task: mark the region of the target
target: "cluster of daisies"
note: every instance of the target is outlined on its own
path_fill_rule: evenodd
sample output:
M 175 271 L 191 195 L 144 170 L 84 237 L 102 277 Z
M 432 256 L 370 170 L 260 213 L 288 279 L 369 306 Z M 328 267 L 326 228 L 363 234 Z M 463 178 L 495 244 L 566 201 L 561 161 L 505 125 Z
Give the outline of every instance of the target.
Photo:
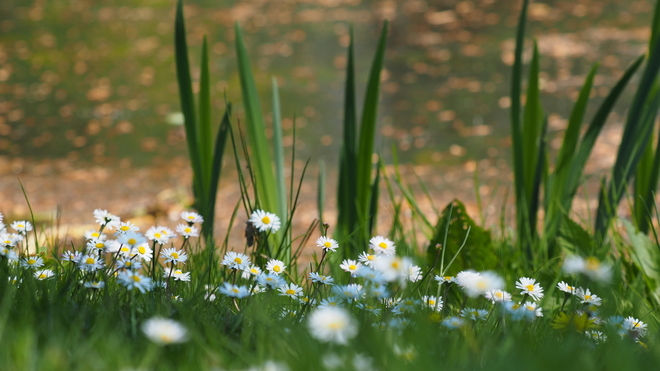
M 158 285 L 165 287 L 172 281 L 190 281 L 190 272 L 184 272 L 180 266 L 184 264 L 189 256 L 186 250 L 190 237 L 199 237 L 199 229 L 194 225 L 203 223 L 203 219 L 199 214 L 192 212 L 182 212 L 180 216 L 184 223 L 180 223 L 174 230 L 163 226 L 153 226 L 142 235 L 138 226 L 129 221 L 123 221 L 117 216 L 110 213 L 106 210 L 97 209 L 92 213 L 99 226 L 99 230 L 90 230 L 84 233 L 85 243 L 83 248 L 65 251 L 61 257 L 62 261 L 69 262 L 76 271 L 80 272 L 82 285 L 91 289 L 102 289 L 108 280 L 113 279 L 130 290 L 134 289 L 144 293 Z M 45 264 L 41 255 L 28 253 L 25 234 L 33 228 L 29 222 L 22 221 L 11 224 L 17 233 L 11 234 L 7 233 L 3 224 L 2 239 L 2 256 L 26 269 L 34 270 L 34 276 L 41 281 L 56 276 L 52 269 L 42 269 Z M 179 234 L 183 240 L 180 247 L 175 247 L 175 241 Z M 26 241 L 25 254 L 21 254 L 20 247 L 23 240 Z M 163 265 L 158 264 L 161 258 Z M 112 232 L 111 236 L 105 232 Z
M 487 323 L 532 322 L 543 315 L 544 288 L 533 278 L 521 277 L 511 284 L 515 291 L 506 292 L 507 282 L 495 272 L 466 270 L 453 276 L 424 274 L 412 258 L 397 255 L 395 243 L 381 235 L 371 238 L 367 249 L 354 259 L 345 259 L 340 262 L 326 257 L 339 250 L 339 242 L 325 235 L 315 241 L 323 256 L 304 277 L 304 282 L 293 280 L 298 272 L 282 260 L 265 258 L 259 265 L 247 254 L 234 251 L 226 252 L 220 263 L 228 270 L 225 281 L 216 286 L 207 286 L 206 299 L 213 302 L 224 296 L 234 303 L 230 307 L 240 310 L 241 301 L 270 290 L 289 301 L 280 309 L 282 318 L 305 321 L 312 336 L 323 342 L 346 344 L 359 333 L 356 317 L 369 318 L 375 327 L 398 329 L 414 326 L 415 316 L 423 312 L 433 321 L 450 330 L 469 325 L 480 326 Z M 174 230 L 161 226 L 153 226 L 141 235 L 139 227 L 104 210 L 96 209 L 93 214 L 100 229 L 86 232 L 84 249 L 65 251 L 61 259 L 81 274 L 81 284 L 91 289 L 102 289 L 110 279 L 129 289 L 144 293 L 156 287 L 170 288 L 173 281 L 191 281 L 190 272 L 184 272 L 190 238 L 200 236 L 196 224 L 204 222 L 200 215 L 190 212 L 181 213 L 182 222 Z M 623 335 L 627 335 L 638 341 L 646 332 L 647 324 L 635 318 L 611 317 L 605 321 L 597 314 L 603 300 L 588 288 L 575 287 L 560 281 L 556 287 L 565 294 L 561 307 L 551 324 L 558 329 L 573 328 L 600 342 L 607 337 L 600 330 L 603 324 L 610 324 Z M 43 269 L 44 261 L 40 256 L 28 254 L 26 234 L 33 229 L 28 221 L 20 221 L 10 224 L 11 231 L 4 225 L 0 213 L 0 254 L 10 262 L 33 271 L 39 281 L 55 276 L 53 270 Z M 170 319 L 156 318 L 144 323 L 143 330 L 146 336 L 162 345 L 185 341 L 188 333 L 183 326 Z M 569 275 L 582 274 L 592 282 L 608 282 L 611 275 L 611 267 L 591 257 L 586 259 L 573 256 L 566 259 L 562 270 Z M 281 222 L 277 215 L 256 209 L 249 218 L 249 225 L 263 238 L 280 230 Z M 571 311 L 563 311 L 571 299 Z M 265 257 L 262 253 L 253 256 Z

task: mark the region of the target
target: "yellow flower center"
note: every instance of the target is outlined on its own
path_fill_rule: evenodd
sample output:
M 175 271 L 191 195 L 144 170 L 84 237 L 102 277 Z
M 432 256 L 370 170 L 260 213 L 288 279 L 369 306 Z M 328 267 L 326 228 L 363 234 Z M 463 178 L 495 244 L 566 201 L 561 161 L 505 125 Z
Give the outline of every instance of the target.
M 126 261 L 125 264 L 126 267 L 128 267 L 132 266 L 132 262 L 130 261 Z
M 184 273 L 180 270 L 176 270 L 175 269 L 174 274 L 181 274 Z
M 141 278 L 139 276 L 135 275 L 133 275 L 132 278 L 134 282 L 140 282 L 141 280 Z
M 179 254 L 175 252 L 172 252 L 171 255 L 172 258 L 177 259 L 179 258 Z
M 41 273 L 38 278 L 43 280 L 44 279 L 48 276 L 44 273 Z
M 234 260 L 234 262 L 236 262 L 238 264 L 242 264 L 242 259 L 240 257 L 236 257 Z
M 236 294 L 237 294 L 241 291 L 237 288 L 232 288 L 231 291 Z
M 366 256 L 367 260 L 371 261 L 375 260 L 376 256 L 375 258 L 375 255 L 368 255 Z
M 328 241 L 327 241 L 323 243 L 324 247 L 329 248 L 332 246 L 332 243 Z
M 101 249 L 104 247 L 104 243 L 100 242 L 98 243 L 96 243 L 95 246 L 96 248 Z
M 597 259 L 593 257 L 588 257 L 585 262 L 585 266 L 586 270 L 591 271 L 597 270 L 599 268 L 600 264 L 600 263 Z
M 119 228 L 123 231 L 127 231 L 131 228 L 128 226 L 122 226 Z
M 386 243 L 384 242 L 380 242 L 378 246 L 383 249 L 387 249 L 388 247 Z
M 160 233 L 156 233 L 155 232 L 154 237 L 159 238 L 161 237 L 161 234 Z
M 534 285 L 526 285 L 525 288 L 528 289 L 526 290 L 530 292 L 534 291 Z
M 330 329 L 337 330 L 342 328 L 342 323 L 340 322 L 332 322 L 327 325 L 327 327 Z
M 445 276 L 444 279 L 446 281 L 450 281 L 452 278 L 452 276 Z
M 23 224 L 18 224 L 17 227 L 19 228 L 23 228 L 26 226 Z
M 429 299 L 428 302 L 428 304 L 434 306 L 436 303 L 436 301 L 432 299 Z
M 97 232 L 94 232 L 90 235 L 93 237 L 98 237 L 101 235 Z
M 590 295 L 585 295 L 584 298 L 585 300 L 589 300 L 593 297 Z
M 516 304 L 511 307 L 513 308 L 511 309 L 516 310 L 520 308 L 520 305 L 518 304 Z
M 270 222 L 271 222 L 269 217 L 268 216 L 264 216 L 261 221 L 262 221 L 262 223 L 266 224 L 270 224 Z
M 29 259 L 27 262 L 28 265 L 34 265 L 36 262 L 36 260 L 34 259 Z
M 145 254 L 146 252 L 146 248 L 143 246 L 139 246 L 138 248 L 138 252 L 141 254 Z
M 131 238 L 127 240 L 128 244 L 133 245 L 137 243 L 137 240 L 133 238 Z
M 398 260 L 394 260 L 393 262 L 392 260 L 391 267 L 394 269 L 398 269 L 400 266 L 400 262 Z
M 356 270 L 357 268 L 357 266 L 352 264 L 348 266 L 349 270 Z
M 295 290 L 291 289 L 287 289 L 286 292 L 287 295 L 293 295 L 295 294 Z
M 281 267 L 277 265 L 276 264 L 273 268 L 274 273 L 275 272 L 279 272 L 281 271 Z
M 499 292 L 495 292 L 494 296 L 498 298 L 503 298 L 503 293 L 498 291 Z
M 191 233 L 192 229 L 190 227 L 186 227 L 184 230 L 185 233 Z
M 123 252 L 129 252 L 129 249 L 126 247 L 122 247 L 121 250 Z
M 90 257 L 88 257 L 85 262 L 90 265 L 95 263 L 96 262 L 94 258 Z

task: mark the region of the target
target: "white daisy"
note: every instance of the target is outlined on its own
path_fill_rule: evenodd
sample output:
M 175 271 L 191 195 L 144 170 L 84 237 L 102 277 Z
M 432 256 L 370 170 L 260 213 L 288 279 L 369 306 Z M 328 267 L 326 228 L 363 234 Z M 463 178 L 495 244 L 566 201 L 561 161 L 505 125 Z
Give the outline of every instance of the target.
M 288 296 L 294 298 L 295 298 L 299 297 L 302 293 L 302 288 L 292 283 L 288 284 L 286 284 L 279 287 L 278 290 L 282 296 Z
M 575 293 L 575 295 L 579 297 L 581 301 L 581 303 L 591 305 L 600 306 L 602 303 L 602 299 L 596 295 L 591 293 L 589 289 L 586 289 L 578 288 Z
M 198 223 L 200 224 L 204 222 L 203 218 L 200 214 L 193 212 L 187 212 L 185 211 L 180 214 L 181 219 L 182 219 L 191 225 L 194 223 Z
M 408 279 L 408 275 L 413 264 L 411 259 L 406 257 L 402 258 L 395 255 L 381 255 L 378 259 L 373 262 L 373 268 L 382 274 L 384 280 L 391 282 L 397 280 L 403 284 Z
M 120 271 L 117 275 L 117 281 L 128 289 L 132 290 L 132 289 L 136 288 L 142 293 L 144 293 L 151 290 L 153 286 L 152 279 L 144 276 L 139 273 L 135 272 L 131 270 Z
M 341 305 L 342 302 L 341 299 L 335 296 L 329 296 L 328 298 L 322 299 L 319 305 L 319 308 L 337 307 Z
M 182 325 L 174 320 L 157 317 L 153 317 L 144 322 L 141 329 L 148 339 L 159 345 L 165 345 L 185 342 L 188 338 L 187 329 Z
M 105 282 L 101 281 L 88 281 L 90 282 L 86 282 L 82 285 L 86 288 L 95 289 L 100 289 L 104 287 L 105 286 Z
M 62 260 L 65 261 L 70 261 L 75 263 L 79 262 L 83 255 L 80 251 L 65 251 L 62 256 Z
M 140 228 L 136 225 L 130 221 L 126 221 L 128 222 L 119 222 L 115 227 L 117 231 L 116 232 L 117 235 L 132 232 L 136 232 L 140 230 Z
M 95 253 L 102 253 L 107 246 L 106 245 L 107 241 L 100 238 L 92 238 L 87 241 L 86 246 L 88 251 L 92 251 Z
M 520 289 L 522 295 L 528 295 L 532 298 L 537 301 L 541 299 L 544 295 L 543 292 L 543 288 L 537 283 L 536 283 L 535 279 L 525 277 L 521 277 L 516 283 L 516 288 Z
M 181 250 L 177 250 L 176 248 L 167 248 L 162 251 L 161 250 L 160 256 L 166 259 L 165 263 L 171 262 L 175 264 L 181 262 L 185 263 L 188 257 L 186 253 Z
M 130 269 L 136 271 L 142 268 L 142 263 L 138 261 L 131 260 L 131 259 L 130 259 L 121 258 L 117 259 L 116 264 L 117 269 Z
M 442 321 L 442 325 L 450 329 L 456 329 L 461 327 L 465 324 L 464 320 L 458 317 L 450 317 Z
M 54 276 L 55 274 L 52 270 L 48 269 L 44 269 L 46 270 L 39 270 L 34 272 L 34 277 L 38 279 L 39 280 L 44 280 Z
M 557 284 L 557 286 L 559 290 L 568 294 L 575 294 L 577 289 L 575 287 L 571 286 L 566 283 L 562 281 Z
M 268 273 L 270 274 L 262 274 L 258 276 L 257 277 L 257 281 L 260 285 L 269 287 L 273 289 L 275 289 L 285 284 L 285 283 L 284 279 L 273 273 Z
M 12 229 L 13 229 L 20 234 L 25 235 L 27 232 L 32 231 L 33 228 L 31 223 L 27 221 L 15 221 L 10 225 Z
M 38 256 L 29 256 L 22 259 L 21 259 L 20 263 L 21 267 L 28 268 L 38 268 L 43 267 L 44 263 L 42 258 Z
M 86 255 L 82 256 L 78 262 L 78 268 L 85 271 L 93 272 L 103 267 L 103 261 L 95 255 Z
M 268 262 L 266 266 L 266 270 L 267 270 L 273 274 L 278 275 L 284 272 L 284 271 L 286 267 L 282 261 L 274 259 L 273 259 Z
M 436 275 L 434 279 L 440 283 L 446 283 L 448 284 L 456 282 L 456 278 L 453 276 L 442 276 Z
M 190 273 L 191 272 L 183 272 L 182 270 L 178 269 L 170 269 L 162 273 L 165 279 L 170 277 L 175 280 L 187 282 L 191 280 Z
M 334 284 L 334 280 L 333 278 L 329 276 L 321 275 L 315 272 L 310 272 L 309 275 L 309 279 L 316 283 L 320 283 L 328 285 L 332 285 Z
M 237 253 L 233 251 L 228 251 L 225 255 L 221 263 L 221 264 L 229 267 L 230 269 L 243 270 L 247 269 L 251 263 L 250 258 L 246 255 L 241 253 Z
M 542 311 L 542 307 L 538 307 L 538 304 L 534 302 L 529 302 L 528 300 L 525 304 L 520 307 L 520 309 L 523 313 L 523 316 L 529 320 L 532 320 L 537 317 L 543 317 Z
M 241 276 L 242 278 L 247 279 L 251 277 L 255 277 L 255 278 L 262 274 L 262 270 L 257 266 L 256 265 L 252 265 L 252 266 L 245 268 Z
M 356 300 L 362 296 L 362 285 L 356 284 L 352 284 L 341 286 L 333 286 L 333 292 L 338 295 L 344 299 L 349 300 Z
M 396 248 L 393 241 L 381 236 L 375 236 L 370 239 L 369 243 L 369 247 L 373 249 L 376 254 L 390 255 L 394 255 L 396 251 Z
M 197 227 L 189 225 L 183 224 L 178 224 L 176 228 L 176 232 L 181 235 L 184 239 L 187 239 L 191 237 L 199 237 L 199 231 Z
M 647 324 L 633 317 L 628 317 L 623 320 L 623 327 L 626 331 L 634 333 L 635 338 L 642 336 L 644 336 L 647 330 Z
M 111 224 L 117 224 L 120 222 L 120 218 L 118 216 L 111 214 L 106 210 L 99 209 L 95 209 L 93 213 L 93 215 L 96 220 L 96 222 L 102 226 L 108 226 Z
M 330 342 L 340 344 L 347 344 L 349 340 L 357 335 L 358 329 L 358 323 L 353 319 L 348 311 L 339 307 L 327 307 L 325 308 L 316 308 L 309 316 L 308 323 L 308 327 L 312 336 L 317 339 L 323 342 Z
M 281 224 L 280 220 L 278 216 L 272 213 L 266 212 L 262 210 L 255 210 L 252 214 L 250 218 L 250 222 L 261 232 L 269 231 L 273 233 L 277 232 L 280 228 Z
M 145 242 L 136 246 L 132 249 L 130 253 L 131 257 L 132 257 L 136 255 L 141 259 L 147 262 L 151 261 L 153 257 L 153 251 L 149 245 Z
M 501 290 L 490 290 L 485 293 L 485 297 L 489 300 L 494 303 L 499 302 L 511 301 L 512 296 L 511 295 L 511 294 L 505 291 Z
M 369 267 L 373 268 L 373 262 L 377 259 L 377 255 L 373 254 L 369 254 L 369 253 L 365 251 L 361 253 L 360 253 L 358 257 L 358 261 Z
M 128 253 L 134 247 L 147 241 L 142 234 L 132 231 L 128 231 L 130 232 L 120 233 L 117 239 L 119 243 L 129 248 Z
M 487 291 L 500 289 L 505 286 L 503 279 L 493 272 L 488 271 L 484 272 L 477 272 L 470 270 L 466 271 L 463 271 L 457 274 L 456 281 L 461 288 L 463 288 L 468 296 L 473 297 L 484 295 Z
M 243 298 L 249 296 L 249 292 L 246 287 L 242 286 L 233 285 L 227 282 L 225 282 L 222 287 L 219 287 L 218 290 L 221 294 L 231 297 L 239 298 Z
M 357 276 L 358 271 L 362 265 L 354 260 L 346 259 L 340 264 L 340 268 L 349 273 L 354 277 Z
M 338 242 L 334 239 L 323 236 L 320 236 L 316 241 L 317 246 L 322 248 L 325 251 L 330 251 L 335 252 L 338 247 Z
M 150 240 L 155 242 L 161 245 L 165 244 L 169 241 L 170 237 L 171 236 L 161 233 L 162 227 L 158 226 L 151 226 L 145 233 L 145 237 Z
M 488 311 L 483 309 L 465 308 L 460 312 L 460 316 L 464 318 L 470 319 L 475 321 L 480 320 L 486 320 L 488 313 Z
M 435 298 L 437 297 L 435 296 L 426 296 L 426 295 L 422 297 L 422 303 L 426 306 L 436 311 L 440 311 L 443 307 L 443 303 L 442 299 Z
M 85 232 L 84 233 L 84 237 L 86 240 L 97 239 L 105 240 L 107 237 L 105 234 L 101 233 L 97 230 L 89 230 Z

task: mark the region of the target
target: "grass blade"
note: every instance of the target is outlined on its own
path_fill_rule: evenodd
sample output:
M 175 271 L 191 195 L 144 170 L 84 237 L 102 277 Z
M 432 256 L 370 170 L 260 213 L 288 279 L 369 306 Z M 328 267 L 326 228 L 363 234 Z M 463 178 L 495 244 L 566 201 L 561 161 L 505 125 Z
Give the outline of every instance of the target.
M 207 241 L 213 241 L 213 224 L 215 212 L 215 207 L 217 195 L 217 191 L 223 163 L 224 150 L 227 142 L 227 138 L 231 135 L 231 126 L 230 122 L 231 116 L 231 104 L 228 104 L 217 134 L 215 140 L 212 171 L 210 179 L 209 196 L 209 200 L 207 213 L 210 217 L 209 220 L 211 223 L 202 224 L 203 228 L 208 224 L 210 224 L 205 231 L 205 235 L 207 235 Z
M 209 66 L 208 45 L 206 37 L 204 37 L 201 56 L 200 81 L 200 87 L 198 101 L 198 107 L 199 117 L 197 131 L 197 142 L 199 146 L 199 154 L 201 173 L 202 178 L 200 188 L 205 201 L 207 201 L 210 190 L 210 181 L 213 164 L 213 144 L 212 121 L 211 112 L 212 108 L 211 103 L 211 88 Z
M 273 115 L 273 142 L 275 166 L 275 174 L 277 185 L 278 207 L 278 214 L 282 220 L 287 220 L 287 203 L 285 183 L 284 153 L 283 144 L 281 109 L 277 80 L 275 77 L 272 77 L 272 93 Z
M 377 111 L 380 92 L 380 86 L 381 72 L 383 65 L 385 51 L 388 26 L 388 22 L 384 21 L 377 49 L 371 69 L 366 91 L 361 122 L 359 141 L 359 147 L 357 161 L 357 200 L 360 213 L 364 217 L 358 225 L 364 228 L 365 223 L 368 219 L 368 212 L 372 182 L 372 157 L 375 139 L 377 119 Z M 358 232 L 358 238 L 366 238 L 366 231 Z
M 236 46 L 236 50 L 238 61 L 238 66 L 243 98 L 246 113 L 248 134 L 250 142 L 250 147 L 256 168 L 255 169 L 260 205 L 264 210 L 271 211 L 279 210 L 277 203 L 277 196 L 274 185 L 275 183 L 272 166 L 272 161 L 265 133 L 265 125 L 263 115 L 259 98 L 257 93 L 256 86 L 245 44 L 242 31 L 238 23 L 235 26 Z

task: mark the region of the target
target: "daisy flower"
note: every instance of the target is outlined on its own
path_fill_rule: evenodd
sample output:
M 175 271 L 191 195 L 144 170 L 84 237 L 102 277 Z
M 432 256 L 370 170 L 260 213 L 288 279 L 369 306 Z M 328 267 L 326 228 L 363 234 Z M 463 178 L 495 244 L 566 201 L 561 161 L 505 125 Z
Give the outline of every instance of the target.
M 250 266 L 251 262 L 248 256 L 241 253 L 237 253 L 233 251 L 228 251 L 225 255 L 221 263 L 221 264 L 229 267 L 230 269 L 243 270 L 247 269 Z
M 189 212 L 185 211 L 180 214 L 180 217 L 190 225 L 197 223 L 201 224 L 204 220 L 202 216 L 200 214 L 193 212 Z
M 184 239 L 187 239 L 191 237 L 199 237 L 199 232 L 198 228 L 190 225 L 183 224 L 179 224 L 176 228 L 176 232 L 181 235 Z
M 96 253 L 101 253 L 107 247 L 106 245 L 106 241 L 102 239 L 98 238 L 92 238 L 87 241 L 86 246 L 88 251 L 93 251 Z
M 31 257 L 26 257 L 22 259 L 21 259 L 20 263 L 21 267 L 28 268 L 38 268 L 43 267 L 44 263 L 42 258 L 38 256 L 29 256 Z
M 251 277 L 257 277 L 262 274 L 262 270 L 257 266 L 253 265 L 244 269 L 242 274 L 242 278 L 247 279 Z
M 442 321 L 442 325 L 450 329 L 456 329 L 461 327 L 465 324 L 464 320 L 458 317 L 451 317 Z
M 566 283 L 562 281 L 557 284 L 557 286 L 559 290 L 568 294 L 576 294 L 576 290 L 577 290 L 575 287 L 571 286 Z
M 48 278 L 52 277 L 55 275 L 53 271 L 49 269 L 44 269 L 46 270 L 39 270 L 34 272 L 34 277 L 38 279 L 39 280 L 44 280 Z
M 362 265 L 354 260 L 346 259 L 340 264 L 340 268 L 349 273 L 354 277 L 357 276 L 358 271 Z
M 257 277 L 257 281 L 260 285 L 269 287 L 273 289 L 275 289 L 285 284 L 285 283 L 284 279 L 273 273 L 268 273 L 270 274 L 262 274 L 258 276 Z
M 644 336 L 647 330 L 647 324 L 633 317 L 628 317 L 623 320 L 623 328 L 630 333 L 633 333 L 635 338 L 639 337 Z
M 410 282 L 416 282 L 423 278 L 420 267 L 415 265 L 410 265 L 407 272 L 406 277 Z
M 86 288 L 95 289 L 100 289 L 104 287 L 105 286 L 105 282 L 101 281 L 88 281 L 90 282 L 86 282 L 82 285 Z
M 13 229 L 19 233 L 25 235 L 27 232 L 32 231 L 33 228 L 31 223 L 27 221 L 15 221 L 10 225 L 12 229 Z
M 362 296 L 362 285 L 356 284 L 351 284 L 343 286 L 333 286 L 333 292 L 338 295 L 344 299 L 349 300 L 356 300 Z
M 268 262 L 266 266 L 266 270 L 267 270 L 273 274 L 278 275 L 285 271 L 286 266 L 282 261 L 274 259 L 273 259 Z
M 586 289 L 578 288 L 575 293 L 575 295 L 579 297 L 581 301 L 581 303 L 591 305 L 600 306 L 602 303 L 602 299 L 596 295 L 592 294 L 589 289 Z
M 390 255 L 394 255 L 396 251 L 396 248 L 393 241 L 390 240 L 381 236 L 375 236 L 370 239 L 369 243 L 369 247 L 373 249 L 376 254 Z
M 96 230 L 89 230 L 85 232 L 84 233 L 84 237 L 86 240 L 97 239 L 105 240 L 107 237 L 106 235 Z
M 62 256 L 62 260 L 65 261 L 70 261 L 76 263 L 78 263 L 82 257 L 83 256 L 81 252 L 79 251 L 65 251 Z
M 171 236 L 161 233 L 162 227 L 158 226 L 151 226 L 145 233 L 145 237 L 150 240 L 155 242 L 161 245 L 165 244 L 169 241 L 170 237 Z
M 142 293 L 152 290 L 153 285 L 152 279 L 144 276 L 139 273 L 135 272 L 131 270 L 125 270 L 117 273 L 117 281 L 128 289 L 130 290 L 134 289 L 138 289 Z
M 309 275 L 309 279 L 316 283 L 320 283 L 328 285 L 332 285 L 334 284 L 334 280 L 332 277 L 328 276 L 321 275 L 315 272 L 310 272 Z
M 159 345 L 165 345 L 185 342 L 188 338 L 187 329 L 182 325 L 176 321 L 169 319 L 158 317 L 153 317 L 144 322 L 141 328 L 146 337 L 150 339 L 153 342 Z
M 456 281 L 465 291 L 468 296 L 475 297 L 482 295 L 491 290 L 496 290 L 500 289 L 504 286 L 504 282 L 501 277 L 494 273 L 489 271 L 483 272 L 477 272 L 469 270 L 467 271 L 463 271 L 457 274 Z
M 364 278 L 368 280 L 373 283 L 381 284 L 386 282 L 383 276 L 383 274 L 369 267 L 365 266 L 361 266 L 358 270 L 357 276 L 360 277 Z
M 501 290 L 490 290 L 485 293 L 485 297 L 489 300 L 494 303 L 498 302 L 511 301 L 511 297 L 513 297 L 508 292 Z
M 536 283 L 535 279 L 525 277 L 521 277 L 516 283 L 516 288 L 520 289 L 522 295 L 528 295 L 537 301 L 541 299 L 544 295 L 543 292 L 543 288 L 537 283 Z
M 278 290 L 282 296 L 288 296 L 294 298 L 296 298 L 302 294 L 302 288 L 292 283 L 288 284 L 286 284 L 279 287 Z
M 424 305 L 436 311 L 440 311 L 443 307 L 443 303 L 442 299 L 439 299 L 434 296 L 426 296 L 426 295 L 422 297 L 422 301 Z
M 524 317 L 528 319 L 528 320 L 532 320 L 537 317 L 543 317 L 542 311 L 542 307 L 538 307 L 537 303 L 527 301 L 524 305 L 520 306 L 520 310 L 522 311 Z
M 452 283 L 456 282 L 456 278 L 453 276 L 442 276 L 436 275 L 434 279 L 440 283 L 440 284 L 445 283 L 449 284 Z
M 280 220 L 278 216 L 272 213 L 266 212 L 262 210 L 256 210 L 251 214 L 250 221 L 254 226 L 261 232 L 269 231 L 273 233 L 277 232 L 280 228 L 281 224 Z
M 335 296 L 329 296 L 328 298 L 322 299 L 319 305 L 319 308 L 323 308 L 336 307 L 340 306 L 342 302 L 341 299 Z
M 585 259 L 578 256 L 568 256 L 565 260 L 562 268 L 566 273 L 571 274 L 579 273 L 587 275 L 591 279 L 602 282 L 609 282 L 612 273 L 610 264 L 603 263 L 594 257 L 588 257 Z
M 112 224 L 117 224 L 120 222 L 120 218 L 118 216 L 111 214 L 106 210 L 99 209 L 95 209 L 93 213 L 93 215 L 96 220 L 96 222 L 102 226 L 109 226 Z
M 191 272 L 182 272 L 182 270 L 178 269 L 170 269 L 167 271 L 163 272 L 163 274 L 164 278 L 168 278 L 170 277 L 174 279 L 179 281 L 183 281 L 187 282 L 191 280 L 190 273 Z
M 0 236 L 0 244 L 4 246 L 9 248 L 14 247 L 23 240 L 23 236 L 19 234 L 1 233 Z
M 177 250 L 176 248 L 167 248 L 162 251 L 161 250 L 160 256 L 166 259 L 165 263 L 171 262 L 175 264 L 181 262 L 185 263 L 188 257 L 186 253 L 181 250 Z
M 410 258 L 404 257 L 404 258 L 394 255 L 381 255 L 373 264 L 374 269 L 382 274 L 384 280 L 390 282 L 398 279 L 402 283 L 404 283 L 409 273 L 410 268 L 413 264 Z
M 131 257 L 136 255 L 141 259 L 147 262 L 151 261 L 153 257 L 153 251 L 149 245 L 145 242 L 136 246 L 132 249 L 130 253 Z
M 358 257 L 358 261 L 371 268 L 373 268 L 373 262 L 377 259 L 377 255 L 374 254 L 370 254 L 365 251 L 365 252 L 360 253 Z
M 321 248 L 325 251 L 330 251 L 335 252 L 338 247 L 338 242 L 332 238 L 328 238 L 324 236 L 320 236 L 316 241 L 316 245 Z
M 475 321 L 480 320 L 486 320 L 488 313 L 488 311 L 483 309 L 465 308 L 460 312 L 460 316 L 464 318 L 470 319 Z
M 94 255 L 86 255 L 82 256 L 78 262 L 78 268 L 85 271 L 93 272 L 103 267 L 103 261 Z
M 117 260 L 116 265 L 117 269 L 130 269 L 136 271 L 142 268 L 142 264 L 141 262 L 128 259 L 121 258 Z
M 130 232 L 120 233 L 117 239 L 119 243 L 129 248 L 128 253 L 134 247 L 147 241 L 142 234 L 132 231 L 128 231 Z
M 312 337 L 323 342 L 328 342 L 340 344 L 347 344 L 349 339 L 354 338 L 358 332 L 358 323 L 353 319 L 348 311 L 339 307 L 328 307 L 326 308 L 317 308 L 309 315 L 308 326 Z
M 242 286 L 233 285 L 227 282 L 225 282 L 222 287 L 219 287 L 218 290 L 220 293 L 230 297 L 243 298 L 249 295 L 249 291 L 246 287 Z
M 135 232 L 139 231 L 139 227 L 130 221 L 126 221 L 128 222 L 119 222 L 115 227 L 117 231 L 116 232 L 117 235 L 131 232 Z

